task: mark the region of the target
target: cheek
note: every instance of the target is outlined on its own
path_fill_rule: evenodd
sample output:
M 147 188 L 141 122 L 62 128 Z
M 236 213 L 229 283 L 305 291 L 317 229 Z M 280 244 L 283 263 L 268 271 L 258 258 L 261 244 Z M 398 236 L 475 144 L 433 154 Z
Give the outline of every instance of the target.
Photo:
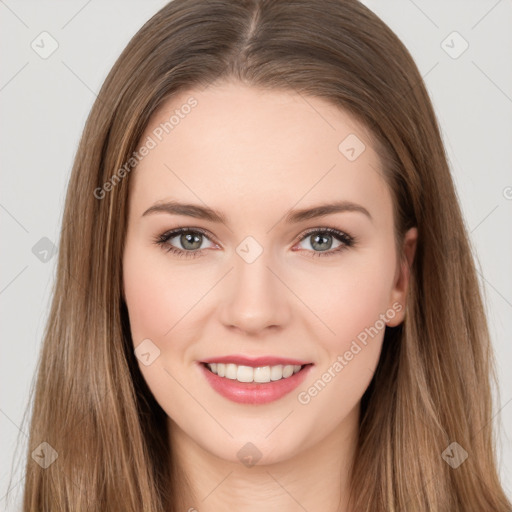
M 169 272 L 169 266 L 161 255 L 147 249 L 128 246 L 123 261 L 123 276 L 125 293 L 134 345 L 146 338 L 153 339 L 160 347 L 164 338 L 170 334 L 174 327 L 200 297 L 194 283 L 190 281 L 190 274 L 177 271 Z
M 309 417 L 323 417 L 326 430 L 333 428 L 346 417 L 358 403 L 370 383 L 379 360 L 385 329 L 385 318 L 392 318 L 394 311 L 390 311 L 388 300 L 392 281 L 392 270 L 380 260 L 364 266 L 356 272 L 353 268 L 339 273 L 339 277 L 329 282 L 327 297 L 318 294 L 316 304 L 323 308 L 322 319 L 331 330 L 323 329 L 324 335 L 315 337 L 322 352 L 321 363 L 311 377 L 301 388 L 297 397 L 298 402 L 304 407 L 304 414 Z
M 389 299 L 392 287 L 392 281 L 395 270 L 392 257 L 378 257 L 370 256 L 365 258 L 358 256 L 344 262 L 336 270 L 332 268 L 323 270 L 323 276 L 319 274 L 315 280 L 317 284 L 313 286 L 305 281 L 301 285 L 304 297 L 308 297 L 308 304 L 327 327 L 321 330 L 326 334 L 321 336 L 326 341 L 328 350 L 345 351 L 352 341 L 367 329 L 376 325 L 376 329 L 383 330 L 383 326 L 380 315 L 385 315 L 389 307 Z
M 331 411 L 331 420 L 333 424 L 342 419 L 358 402 L 371 381 L 380 356 L 385 329 L 385 320 L 394 318 L 395 311 L 389 303 L 395 270 L 394 252 L 383 243 L 381 250 L 368 251 L 365 258 L 360 254 L 355 257 L 335 274 L 331 272 L 326 297 L 316 292 L 319 303 L 323 308 L 325 322 L 335 334 L 327 332 L 322 337 L 321 343 L 327 357 L 313 380 L 307 383 L 299 400 L 303 404 L 310 404 L 309 412 L 316 410 L 318 414 L 330 405 L 337 404 Z

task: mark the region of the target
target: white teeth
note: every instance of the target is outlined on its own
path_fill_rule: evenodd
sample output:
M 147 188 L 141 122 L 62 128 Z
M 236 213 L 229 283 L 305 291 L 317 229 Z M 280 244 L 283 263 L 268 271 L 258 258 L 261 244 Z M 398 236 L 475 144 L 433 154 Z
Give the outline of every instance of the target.
M 253 381 L 256 382 L 263 383 L 270 382 L 271 371 L 269 366 L 265 366 L 267 367 L 260 367 L 254 368 L 254 376 Z
M 279 366 L 274 366 L 270 367 L 270 379 L 273 381 L 280 380 L 283 376 L 283 366 L 281 365 L 277 365 Z
M 225 376 L 226 378 L 234 380 L 237 378 L 237 366 L 234 364 L 228 364 L 226 365 Z
M 287 365 L 283 367 L 282 375 L 283 373 L 283 378 L 287 378 L 291 376 L 293 374 L 294 370 L 294 366 L 292 365 Z
M 239 365 L 237 370 L 236 379 L 240 382 L 253 382 L 254 369 L 251 367 Z
M 283 379 L 288 378 L 302 369 L 301 365 L 282 365 L 259 367 L 252 367 L 240 365 L 219 363 L 210 363 L 206 365 L 211 371 L 219 376 L 245 383 L 255 382 L 260 383 L 266 383 Z

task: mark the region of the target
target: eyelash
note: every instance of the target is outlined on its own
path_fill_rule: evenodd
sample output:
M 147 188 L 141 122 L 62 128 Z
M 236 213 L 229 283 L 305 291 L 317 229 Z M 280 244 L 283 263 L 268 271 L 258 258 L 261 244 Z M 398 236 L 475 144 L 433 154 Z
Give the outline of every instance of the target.
M 182 233 L 187 233 L 200 234 L 210 239 L 208 232 L 199 228 L 189 228 L 185 227 L 168 231 L 154 238 L 154 242 L 161 247 L 164 251 L 173 253 L 179 257 L 186 258 L 193 258 L 199 256 L 205 249 L 192 251 L 179 249 L 167 243 L 171 239 Z M 355 246 L 357 241 L 356 237 L 350 235 L 333 228 L 324 227 L 326 228 L 314 228 L 308 231 L 295 241 L 295 243 L 301 242 L 311 235 L 318 233 L 323 234 L 328 233 L 342 243 L 339 247 L 333 250 L 325 251 L 313 251 L 305 250 L 312 253 L 311 257 L 320 257 L 333 256 L 351 247 Z

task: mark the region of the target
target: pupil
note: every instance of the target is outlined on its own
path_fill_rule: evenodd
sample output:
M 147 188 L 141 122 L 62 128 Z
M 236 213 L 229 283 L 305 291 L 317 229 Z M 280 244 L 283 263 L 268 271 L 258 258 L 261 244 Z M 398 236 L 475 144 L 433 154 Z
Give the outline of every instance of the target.
M 199 238 L 203 235 L 198 235 L 191 233 L 187 233 L 189 234 L 185 234 L 181 235 L 181 239 L 180 241 L 185 249 L 190 249 L 190 250 L 199 248 L 201 244 L 201 239 Z M 192 246 L 186 245 L 190 243 Z
M 314 240 L 312 244 L 312 247 L 316 249 L 322 250 L 327 250 L 331 247 L 332 243 L 332 237 L 329 235 L 321 235 L 317 234 L 312 236 Z M 322 242 L 324 245 L 327 241 L 331 241 L 329 242 L 327 247 L 323 246 L 322 247 Z M 317 240 L 322 240 L 320 241 Z

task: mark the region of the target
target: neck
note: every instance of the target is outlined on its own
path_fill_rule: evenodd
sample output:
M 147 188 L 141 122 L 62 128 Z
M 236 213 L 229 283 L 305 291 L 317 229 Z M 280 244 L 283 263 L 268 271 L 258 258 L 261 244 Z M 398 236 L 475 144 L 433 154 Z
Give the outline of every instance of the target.
M 296 453 L 292 457 L 269 464 L 249 466 L 221 458 L 204 449 L 192 439 L 173 421 L 168 418 L 168 426 L 176 485 L 179 495 L 175 496 L 176 510 L 204 512 L 216 512 L 220 510 L 241 510 L 248 512 L 267 510 L 278 510 L 282 512 L 295 512 L 300 509 L 309 512 L 349 512 L 348 503 L 350 484 L 350 470 L 354 460 L 358 433 L 359 405 L 329 434 L 319 442 L 303 450 L 298 445 Z

